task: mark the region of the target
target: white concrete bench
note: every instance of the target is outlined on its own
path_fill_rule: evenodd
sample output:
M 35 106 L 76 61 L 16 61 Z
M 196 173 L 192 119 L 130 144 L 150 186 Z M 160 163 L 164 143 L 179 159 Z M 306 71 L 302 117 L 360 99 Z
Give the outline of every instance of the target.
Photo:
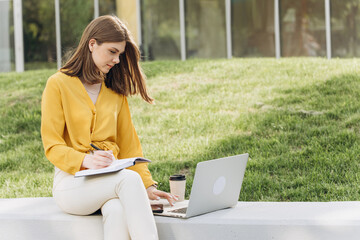
M 155 216 L 160 239 L 164 240 L 179 239 L 183 240 L 201 239 L 232 240 L 244 239 L 249 240 L 319 240 L 323 239 L 330 240 L 351 240 L 360 239 L 360 202 L 239 202 L 235 208 L 227 209 L 192 218 L 186 220 Z M 55 204 L 52 198 L 20 198 L 18 199 L 0 199 L 0 239 L 5 240 L 73 240 L 77 239 L 96 240 L 102 239 L 103 232 L 102 227 L 102 219 L 101 215 L 81 216 L 76 216 L 63 213 Z

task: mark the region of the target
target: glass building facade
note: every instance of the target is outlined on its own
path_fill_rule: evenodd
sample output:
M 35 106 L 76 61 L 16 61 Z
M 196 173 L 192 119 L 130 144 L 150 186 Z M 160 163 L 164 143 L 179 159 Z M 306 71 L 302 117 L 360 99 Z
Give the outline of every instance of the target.
M 56 43 L 55 20 L 55 15 L 54 0 L 42 0 L 40 1 L 22 1 L 23 28 L 24 48 L 24 52 L 25 70 L 37 68 L 56 67 Z
M 334 57 L 359 57 L 360 55 L 360 1 L 356 0 L 340 0 L 342 1 L 333 0 L 331 3 L 331 25 L 332 53 Z
M 13 8 L 11 0 L 2 0 L 0 3 L 0 33 L 1 31 L 0 38 L 0 72 L 4 72 L 13 71 L 15 62 L 14 61 L 14 45 L 13 22 L 13 13 L 12 8 Z
M 289 56 L 326 56 L 326 38 L 325 15 L 325 6 L 324 1 L 316 1 L 304 0 L 300 1 L 282 0 L 280 3 L 280 10 L 281 48 L 282 56 L 286 57 Z
M 185 18 L 186 54 L 187 58 L 226 58 L 226 46 L 225 5 L 225 1 L 221 0 L 199 0 L 195 1 L 191 0 L 187 0 L 185 3 Z
M 83 31 L 87 25 L 94 17 L 94 2 L 87 0 L 60 0 L 59 4 L 60 8 L 61 44 L 62 54 L 65 54 L 70 51 L 74 49 L 77 45 L 79 41 Z M 76 19 L 76 21 L 73 20 Z
M 232 56 L 237 57 L 275 57 L 275 43 L 274 20 L 274 2 L 267 0 L 255 0 L 251 1 L 243 0 L 232 1 L 231 10 L 231 23 L 232 45 Z
M 145 56 L 144 60 L 151 60 L 158 59 L 156 60 L 169 59 L 180 59 L 180 36 L 179 13 L 179 0 L 143 0 L 141 3 L 141 21 L 142 43 L 141 43 L 143 55 Z
M 324 57 L 360 57 L 360 0 L 212 0 L 30 0 L 22 1 L 16 0 L 22 3 L 22 14 L 23 50 L 25 69 L 59 67 L 59 58 L 64 59 L 67 52 L 77 46 L 81 34 L 85 27 L 96 15 L 115 14 L 127 23 L 141 49 L 144 60 L 173 60 L 197 58 L 262 57 L 286 57 L 301 56 Z M 14 71 L 17 45 L 14 35 L 16 27 L 14 23 L 14 0 L 0 0 L 0 72 Z M 60 24 L 56 23 L 56 4 L 58 4 Z M 55 34 L 58 27 L 60 34 Z

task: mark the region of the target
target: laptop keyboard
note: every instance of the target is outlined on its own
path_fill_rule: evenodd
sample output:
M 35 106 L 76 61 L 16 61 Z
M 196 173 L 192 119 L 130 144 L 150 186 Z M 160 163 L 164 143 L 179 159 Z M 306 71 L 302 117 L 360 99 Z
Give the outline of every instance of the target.
M 176 213 L 181 213 L 185 214 L 187 210 L 187 207 L 183 207 L 185 208 L 181 208 L 169 211 L 169 212 Z

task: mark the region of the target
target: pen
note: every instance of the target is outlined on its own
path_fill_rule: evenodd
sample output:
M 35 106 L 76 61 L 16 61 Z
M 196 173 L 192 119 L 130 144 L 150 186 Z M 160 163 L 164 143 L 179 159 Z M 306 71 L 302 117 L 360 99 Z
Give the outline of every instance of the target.
M 90 146 L 91 146 L 95 149 L 100 151 L 104 151 L 105 150 L 101 149 L 95 145 L 91 143 L 90 142 Z M 111 152 L 112 158 L 112 160 L 115 160 L 114 156 Z
M 98 147 L 91 143 L 90 144 L 94 149 L 99 150 L 103 150 L 99 148 Z

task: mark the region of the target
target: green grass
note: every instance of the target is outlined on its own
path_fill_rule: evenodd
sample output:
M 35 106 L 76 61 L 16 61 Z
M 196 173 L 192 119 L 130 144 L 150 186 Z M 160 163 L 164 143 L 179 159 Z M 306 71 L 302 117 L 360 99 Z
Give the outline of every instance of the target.
M 360 59 L 289 58 L 280 60 L 263 58 L 258 59 L 203 60 L 148 62 L 142 64 L 148 79 L 148 84 L 151 94 L 156 100 L 156 105 L 149 105 L 136 96 L 129 99 L 133 120 L 141 141 L 145 156 L 153 160 L 149 167 L 155 179 L 160 182 L 160 189 L 169 191 L 168 176 L 177 173 L 187 173 L 187 197 L 190 190 L 196 162 L 248 152 L 251 158 L 248 164 L 240 197 L 241 201 L 327 201 L 360 200 L 360 158 Z M 53 166 L 44 158 L 39 131 L 41 94 L 47 79 L 56 70 L 36 70 L 19 74 L 15 73 L 0 74 L 0 198 L 16 197 L 51 196 Z

